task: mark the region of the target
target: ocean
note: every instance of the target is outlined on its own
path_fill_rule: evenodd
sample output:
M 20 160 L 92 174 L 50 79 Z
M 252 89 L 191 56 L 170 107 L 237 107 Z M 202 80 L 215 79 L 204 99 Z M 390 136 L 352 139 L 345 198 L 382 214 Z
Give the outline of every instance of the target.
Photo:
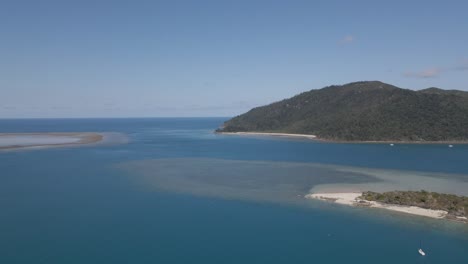
M 346 207 L 302 198 L 313 188 L 347 188 L 351 187 L 447 190 L 466 195 L 468 191 L 468 145 L 434 145 L 342 144 L 283 138 L 218 135 L 212 132 L 228 118 L 136 118 L 126 119 L 0 119 L 0 132 L 116 132 L 126 135 L 127 141 L 76 147 L 10 151 L 0 151 L 0 263 L 285 263 L 468 263 L 468 226 L 463 224 L 372 209 Z M 427 255 L 423 257 L 416 253 L 421 243 Z

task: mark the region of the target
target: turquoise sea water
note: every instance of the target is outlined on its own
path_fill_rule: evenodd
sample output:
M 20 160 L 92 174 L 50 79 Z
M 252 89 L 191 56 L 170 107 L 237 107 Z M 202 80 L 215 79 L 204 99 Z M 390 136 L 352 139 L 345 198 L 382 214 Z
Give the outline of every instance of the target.
M 64 119 L 0 120 L 0 132 L 72 132 L 83 131 L 122 132 L 131 140 L 126 144 L 102 145 L 82 147 L 0 152 L 0 263 L 345 263 L 468 263 L 468 232 L 466 226 L 449 222 L 371 210 L 351 208 L 302 199 L 302 194 L 318 184 L 376 182 L 380 180 L 359 171 L 371 168 L 403 175 L 408 171 L 436 174 L 465 184 L 468 180 L 468 146 L 460 145 L 450 148 L 444 145 L 398 145 L 391 147 L 385 144 L 335 144 L 296 140 L 215 135 L 211 132 L 226 118 L 182 118 L 178 119 Z M 416 253 L 421 241 L 428 256 L 422 257 Z M 351 166 L 353 171 L 341 171 Z

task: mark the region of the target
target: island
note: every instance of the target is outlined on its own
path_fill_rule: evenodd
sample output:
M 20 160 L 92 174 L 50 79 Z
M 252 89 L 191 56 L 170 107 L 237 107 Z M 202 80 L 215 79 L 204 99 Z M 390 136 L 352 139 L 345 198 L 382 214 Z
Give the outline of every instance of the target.
M 305 196 L 306 198 L 330 201 L 340 204 L 355 206 L 361 206 L 373 208 L 379 208 L 411 214 L 435 218 L 454 220 L 460 222 L 468 223 L 468 197 L 432 192 L 423 190 L 419 191 L 393 191 L 380 193 L 376 192 L 368 191 L 361 193 L 312 193 Z
M 468 143 L 468 92 L 453 90 L 445 90 L 434 87 L 418 91 L 401 88 L 378 81 L 363 81 L 340 85 L 335 85 L 302 93 L 291 98 L 256 108 L 226 121 L 216 132 L 221 133 L 233 133 L 245 135 L 289 135 L 299 134 L 317 140 L 353 142 L 428 143 Z
M 0 150 L 30 149 L 57 147 L 77 146 L 96 143 L 102 141 L 104 138 L 104 133 L 86 132 L 61 132 L 59 133 L 0 133 Z

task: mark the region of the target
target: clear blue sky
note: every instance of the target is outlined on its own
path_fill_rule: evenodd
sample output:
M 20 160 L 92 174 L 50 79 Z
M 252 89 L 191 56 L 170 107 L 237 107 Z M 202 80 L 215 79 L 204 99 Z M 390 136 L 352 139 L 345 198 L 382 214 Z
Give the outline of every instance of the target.
M 0 118 L 30 117 L 127 117 L 150 116 L 230 116 L 239 114 L 253 107 L 288 97 L 307 90 L 362 80 L 378 80 L 406 88 L 418 89 L 434 86 L 443 88 L 468 90 L 468 1 L 220 1 L 116 1 L 48 1 L 2 0 L 0 6 Z

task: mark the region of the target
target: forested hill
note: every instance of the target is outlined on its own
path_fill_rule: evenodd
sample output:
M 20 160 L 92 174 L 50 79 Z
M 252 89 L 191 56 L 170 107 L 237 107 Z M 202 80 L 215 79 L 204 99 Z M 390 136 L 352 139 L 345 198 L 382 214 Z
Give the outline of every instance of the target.
M 264 106 L 255 108 L 246 113 L 225 122 L 218 132 L 273 132 L 311 134 L 323 139 L 333 140 L 358 141 L 468 141 L 468 92 L 453 90 L 444 90 L 437 88 L 430 88 L 418 91 L 399 88 L 379 81 L 367 81 L 351 83 L 339 86 L 330 86 L 317 90 L 308 91 L 287 99 Z

